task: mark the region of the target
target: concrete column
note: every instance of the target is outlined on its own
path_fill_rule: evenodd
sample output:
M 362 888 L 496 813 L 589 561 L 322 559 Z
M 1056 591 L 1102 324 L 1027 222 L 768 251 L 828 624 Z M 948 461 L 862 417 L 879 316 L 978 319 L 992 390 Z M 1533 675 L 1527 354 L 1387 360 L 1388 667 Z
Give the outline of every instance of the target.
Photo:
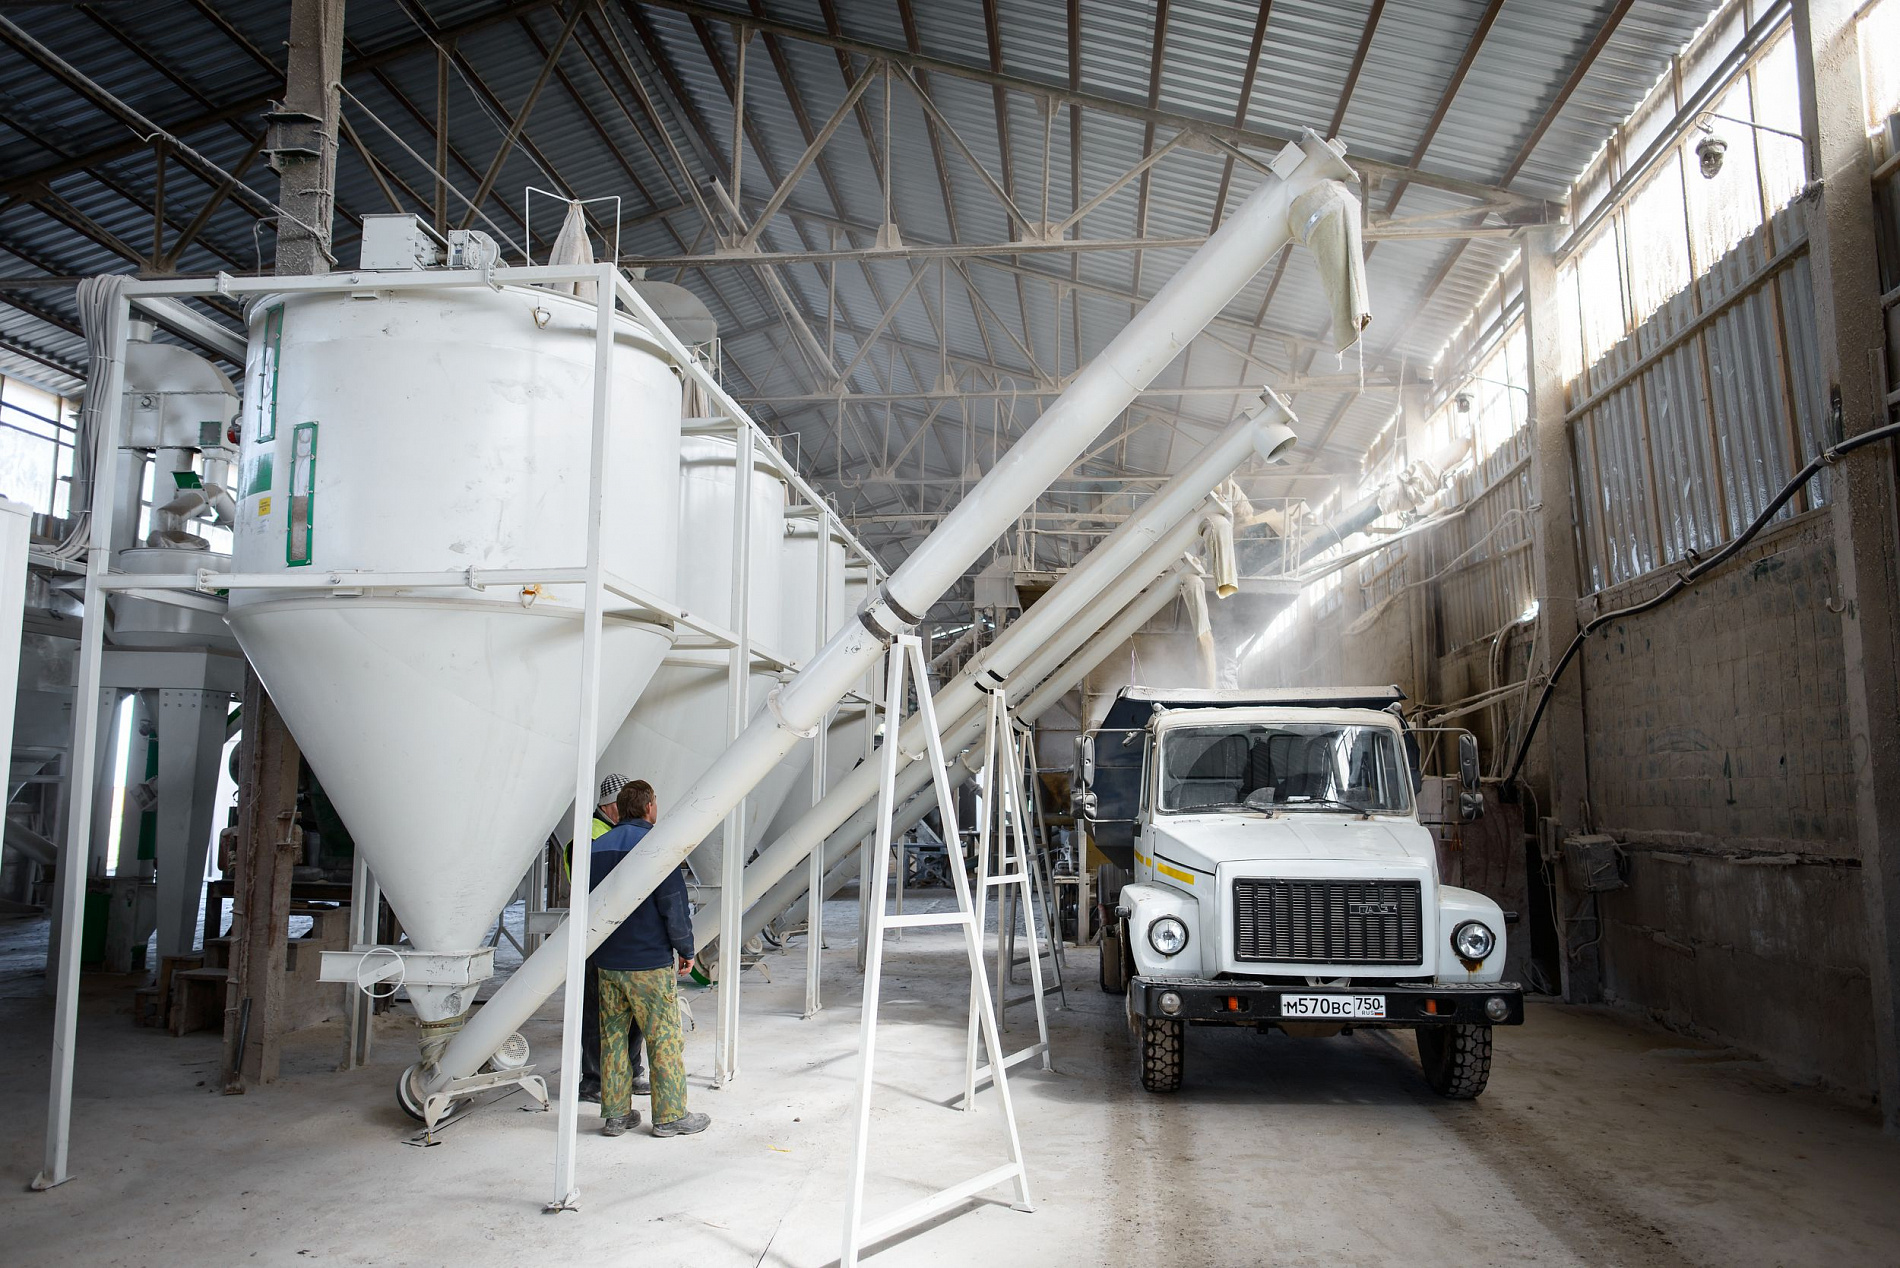
M 1833 469 L 1832 517 L 1845 658 L 1847 715 L 1854 758 L 1858 841 L 1864 879 L 1879 1095 L 1888 1132 L 1900 1131 L 1900 1037 L 1895 1026 L 1900 1003 L 1900 770 L 1900 564 L 1896 557 L 1895 451 L 1883 444 L 1863 451 Z M 1820 366 L 1832 431 L 1845 438 L 1888 420 L 1879 353 L 1885 342 L 1879 298 L 1870 155 L 1865 126 L 1865 99 L 1855 13 L 1860 0 L 1795 0 L 1794 33 L 1810 179 L 1821 184 L 1808 222 Z
M 1576 635 L 1579 568 L 1575 546 L 1574 459 L 1565 413 L 1553 229 L 1528 234 L 1523 253 L 1532 440 L 1531 466 L 1537 500 L 1534 522 L 1533 570 L 1539 609 L 1537 639 L 1539 673 L 1549 673 Z M 1584 828 L 1588 792 L 1581 682 L 1583 666 L 1574 664 L 1553 693 L 1527 767 L 1532 784 L 1542 784 L 1543 813 L 1552 823 L 1545 839 L 1557 841 Z M 1573 1002 L 1593 1001 L 1601 995 L 1600 949 L 1588 897 L 1569 894 L 1560 861 L 1552 869 L 1557 879 L 1557 917 L 1564 998 Z M 1579 942 L 1592 944 L 1574 955 L 1570 948 Z
M 302 834 L 294 815 L 301 757 L 254 672 L 247 675 L 242 708 L 241 776 L 239 842 L 234 861 L 233 933 L 224 1035 L 224 1091 L 231 1094 L 276 1079 L 280 1052 L 291 877 L 302 850 Z
M 281 1033 L 281 1009 L 292 871 L 300 856 L 302 834 L 295 821 L 301 754 L 253 670 L 247 667 L 242 708 L 238 838 L 234 869 L 233 938 L 225 1027 L 224 1092 L 235 1092 L 276 1078 Z M 280 178 L 278 201 L 291 218 L 279 224 L 276 270 L 280 277 L 329 273 L 338 123 L 344 13 L 343 0 L 292 0 L 284 110 L 277 143 L 296 142 L 315 156 L 273 156 Z M 297 115 L 317 121 L 299 124 Z
M 305 152 L 278 149 L 271 160 L 280 176 L 278 203 L 287 214 L 278 225 L 276 272 L 281 276 L 329 273 L 340 103 L 336 86 L 341 77 L 344 17 L 344 0 L 293 0 L 290 9 L 287 76 L 282 113 L 274 124 L 272 147 L 288 145 Z

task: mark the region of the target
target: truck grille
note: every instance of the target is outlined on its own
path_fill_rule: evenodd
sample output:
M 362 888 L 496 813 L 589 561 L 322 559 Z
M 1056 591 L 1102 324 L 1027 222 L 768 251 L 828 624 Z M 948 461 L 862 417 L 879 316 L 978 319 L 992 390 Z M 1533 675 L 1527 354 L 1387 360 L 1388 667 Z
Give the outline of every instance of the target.
M 1421 891 L 1417 880 L 1288 880 L 1236 879 L 1233 884 L 1235 955 L 1237 960 L 1287 963 L 1413 965 L 1422 963 Z

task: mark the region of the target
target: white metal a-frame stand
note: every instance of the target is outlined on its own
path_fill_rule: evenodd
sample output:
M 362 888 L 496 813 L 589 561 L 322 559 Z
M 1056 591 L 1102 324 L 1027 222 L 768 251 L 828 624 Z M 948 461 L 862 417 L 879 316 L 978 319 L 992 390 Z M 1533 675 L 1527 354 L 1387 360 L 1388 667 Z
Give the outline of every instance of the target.
M 1006 1180 L 1015 1182 L 1018 1210 L 1034 1209 L 1006 1075 L 998 1062 L 994 1080 L 1003 1110 L 1009 1161 L 867 1223 L 863 1216 L 884 934 L 895 927 L 961 926 L 969 963 L 975 1020 L 992 1055 L 1001 1051 L 994 1011 L 989 996 L 981 946 L 981 931 L 962 861 L 952 845 L 950 868 L 957 894 L 956 911 L 891 915 L 885 912 L 883 897 L 890 867 L 897 767 L 897 736 L 903 708 L 907 662 L 914 678 L 946 842 L 956 843 L 955 806 L 919 638 L 904 634 L 890 647 L 876 836 L 873 854 L 875 874 L 870 892 L 876 899 L 871 921 L 861 1024 L 862 1057 L 855 1136 L 844 1223 L 840 1268 L 856 1268 L 861 1248 L 938 1214 Z
M 998 888 L 998 955 L 997 998 L 993 1010 L 1001 1026 L 1009 972 L 1010 941 L 1004 926 L 1015 919 L 1011 907 L 1022 914 L 1038 1033 L 1037 1042 L 1006 1056 L 994 1042 L 988 1046 L 990 1065 L 978 1068 L 978 1012 L 973 999 L 967 1035 L 964 1110 L 974 1109 L 976 1087 L 981 1083 L 1001 1080 L 1001 1071 L 1039 1055 L 1044 1070 L 1053 1069 L 1046 1015 L 1039 940 L 1036 932 L 1037 880 L 1028 845 L 1031 824 L 1026 811 L 1022 785 L 1022 754 L 1017 748 L 1004 692 L 1000 687 L 989 692 L 984 744 L 985 802 L 978 833 L 978 878 L 975 901 L 975 930 L 980 941 L 991 887 Z M 992 823 L 997 843 L 997 874 L 990 875 L 989 862 Z M 1012 904 L 1002 901 L 1004 887 L 1018 886 L 1018 901 Z

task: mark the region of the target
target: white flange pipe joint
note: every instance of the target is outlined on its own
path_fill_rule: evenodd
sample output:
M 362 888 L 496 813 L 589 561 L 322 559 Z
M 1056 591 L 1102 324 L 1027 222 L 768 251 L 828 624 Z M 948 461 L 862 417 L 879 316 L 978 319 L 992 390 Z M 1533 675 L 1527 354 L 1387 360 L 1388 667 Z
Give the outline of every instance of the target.
M 975 561 L 1258 273 L 1302 229 L 1312 238 L 1313 228 L 1293 222 L 1292 205 L 1318 186 L 1354 179 L 1341 146 L 1308 130 L 1271 163 L 1274 176 L 1261 184 L 1086 368 L 868 601 L 857 622 L 834 636 L 778 694 L 776 706 L 751 724 L 681 797 L 632 855 L 614 868 L 589 897 L 586 945 L 594 949 L 804 736 L 823 724 L 827 711 L 869 672 L 890 640 L 917 622 Z M 426 1077 L 427 1091 L 440 1091 L 451 1079 L 473 1074 L 565 979 L 571 922 L 564 922 L 469 1021 Z M 1328 270 L 1322 260 L 1322 280 L 1330 292 L 1353 285 L 1359 262 Z M 1342 184 L 1331 215 L 1342 214 L 1353 200 Z M 1364 325 L 1362 313 L 1348 313 L 1355 327 Z M 1359 306 L 1350 298 L 1336 312 Z

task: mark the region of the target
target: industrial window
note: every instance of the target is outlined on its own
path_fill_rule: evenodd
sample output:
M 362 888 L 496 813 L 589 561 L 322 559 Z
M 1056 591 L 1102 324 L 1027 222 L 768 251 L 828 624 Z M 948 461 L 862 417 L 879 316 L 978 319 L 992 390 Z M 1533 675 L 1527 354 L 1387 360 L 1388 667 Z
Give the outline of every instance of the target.
M 76 403 L 16 378 L 0 375 L 0 495 L 28 505 L 41 514 L 66 515 L 76 432 Z
M 283 307 L 280 303 L 269 309 L 264 318 L 262 337 L 251 344 L 245 373 L 245 425 L 255 441 L 264 442 L 275 439 L 277 428 L 277 406 L 283 312 Z
M 286 559 L 289 566 L 305 566 L 311 563 L 313 546 L 314 510 L 314 484 L 316 465 L 318 424 L 314 422 L 297 424 L 293 430 L 291 459 L 289 511 L 287 525 Z

